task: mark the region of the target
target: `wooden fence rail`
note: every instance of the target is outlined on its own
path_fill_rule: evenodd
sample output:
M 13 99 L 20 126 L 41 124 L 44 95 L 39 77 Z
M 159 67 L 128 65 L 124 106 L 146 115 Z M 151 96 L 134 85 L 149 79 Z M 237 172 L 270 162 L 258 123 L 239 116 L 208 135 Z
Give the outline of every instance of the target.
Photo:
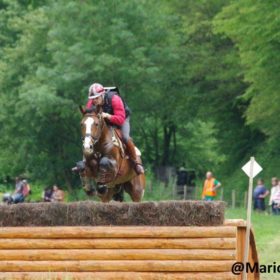
M 241 279 L 240 276 L 236 276 L 231 273 L 231 268 L 234 263 L 242 260 L 244 253 L 245 227 L 246 223 L 241 220 L 226 220 L 222 226 L 196 226 L 173 227 L 131 226 L 61 227 L 4 227 L 0 229 L 0 279 L 146 279 L 224 279 Z M 258 262 L 257 253 L 252 232 L 250 252 L 250 263 Z M 248 279 L 259 279 L 258 273 L 252 273 L 248 275 Z

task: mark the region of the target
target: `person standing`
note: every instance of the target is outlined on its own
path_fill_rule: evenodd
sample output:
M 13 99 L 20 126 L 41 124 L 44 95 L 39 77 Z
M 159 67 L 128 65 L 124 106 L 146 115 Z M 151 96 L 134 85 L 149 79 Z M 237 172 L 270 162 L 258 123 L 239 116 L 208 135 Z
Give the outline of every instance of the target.
M 221 187 L 221 183 L 215 178 L 213 177 L 213 173 L 210 171 L 209 170 L 206 174 L 206 178 L 204 182 L 203 190 L 202 195 L 202 199 L 206 201 L 213 201 L 217 195 L 217 189 Z
M 270 207 L 271 205 L 272 213 L 275 215 L 280 215 L 280 181 L 275 177 L 271 179 L 271 180 L 272 185 L 270 198 L 269 202 Z
M 254 204 L 254 210 L 263 211 L 265 211 L 265 196 L 266 198 L 269 194 L 269 192 L 266 188 L 264 184 L 264 180 L 262 179 L 258 179 L 257 184 L 257 185 L 254 190 L 253 194 Z
M 51 187 L 46 187 L 43 192 L 42 195 L 42 201 L 45 202 L 51 202 L 53 193 L 53 188 Z
M 64 194 L 63 190 L 59 189 L 57 185 L 54 185 L 53 188 L 52 196 L 51 201 L 54 202 L 63 202 L 64 200 Z

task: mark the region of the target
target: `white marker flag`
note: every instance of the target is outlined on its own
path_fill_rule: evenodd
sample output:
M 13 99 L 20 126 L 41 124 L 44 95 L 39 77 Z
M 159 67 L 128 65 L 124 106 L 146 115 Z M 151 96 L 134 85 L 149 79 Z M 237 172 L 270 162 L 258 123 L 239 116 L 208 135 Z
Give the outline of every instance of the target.
M 261 166 L 254 160 L 253 165 L 253 171 L 252 178 L 253 178 L 257 175 L 263 170 Z M 248 161 L 242 168 L 242 169 L 247 175 L 249 177 L 251 176 L 250 171 L 251 165 L 251 161 Z

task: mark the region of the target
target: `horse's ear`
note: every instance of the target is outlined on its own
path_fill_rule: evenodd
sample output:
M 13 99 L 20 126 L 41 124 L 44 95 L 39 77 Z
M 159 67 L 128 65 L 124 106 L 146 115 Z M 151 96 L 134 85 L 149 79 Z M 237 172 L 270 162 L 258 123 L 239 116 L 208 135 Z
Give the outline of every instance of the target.
M 85 110 L 80 104 L 79 109 L 82 115 L 86 114 L 85 113 Z

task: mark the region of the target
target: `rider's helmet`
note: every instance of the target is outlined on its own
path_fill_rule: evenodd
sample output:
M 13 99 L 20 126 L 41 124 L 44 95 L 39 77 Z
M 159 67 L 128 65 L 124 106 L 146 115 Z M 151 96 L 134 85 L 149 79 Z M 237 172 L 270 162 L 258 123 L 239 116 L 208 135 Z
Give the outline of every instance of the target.
M 94 83 L 90 86 L 89 91 L 88 98 L 90 99 L 94 99 L 104 94 L 105 94 L 105 90 L 103 86 L 104 85 L 102 85 L 98 83 Z

